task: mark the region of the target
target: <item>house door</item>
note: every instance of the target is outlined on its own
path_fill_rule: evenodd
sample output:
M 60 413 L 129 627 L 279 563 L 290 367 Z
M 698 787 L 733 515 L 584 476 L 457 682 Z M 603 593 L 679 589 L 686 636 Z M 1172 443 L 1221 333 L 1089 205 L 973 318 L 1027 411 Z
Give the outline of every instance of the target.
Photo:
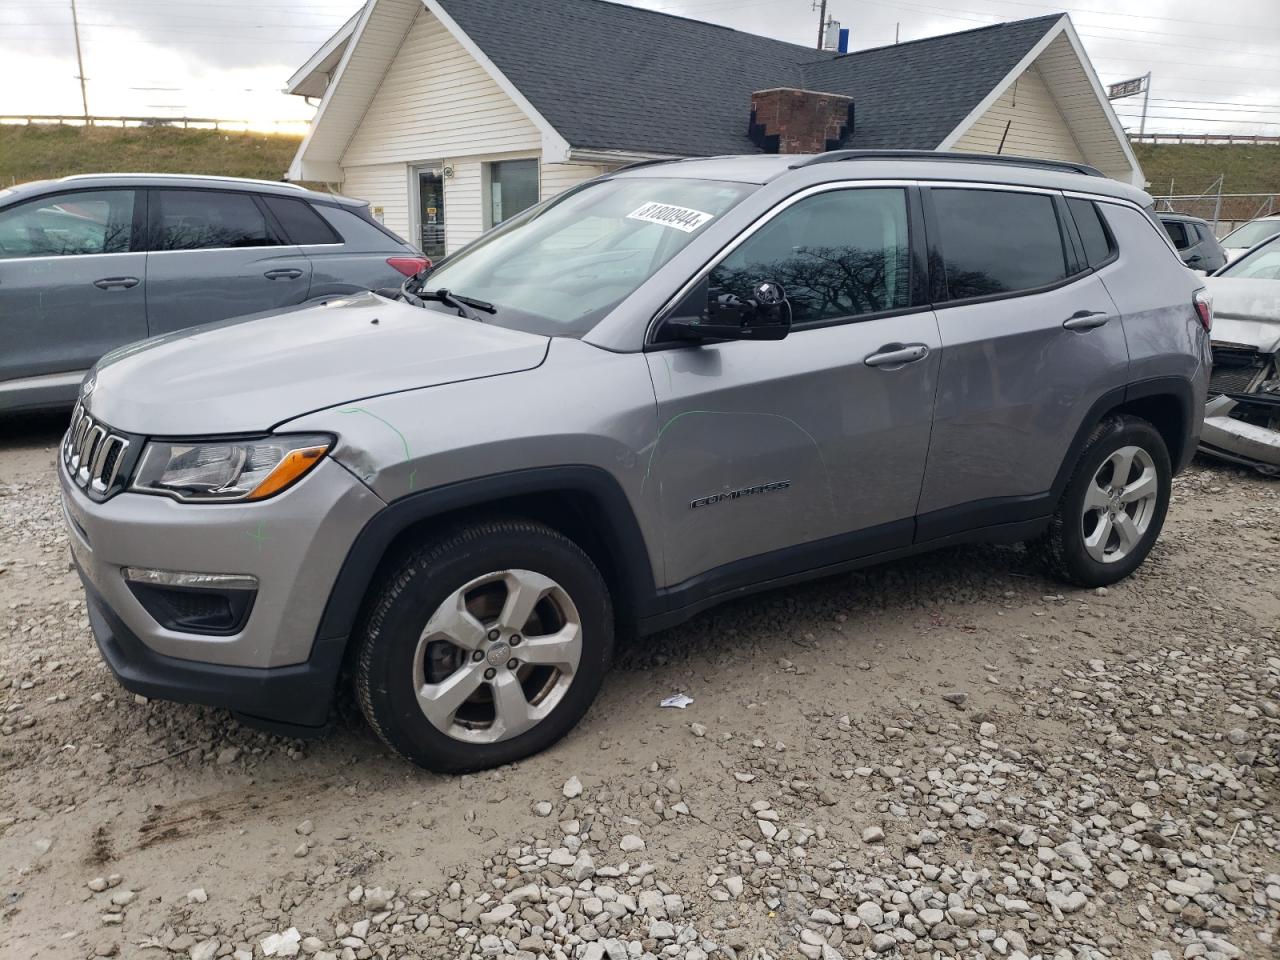
M 419 174 L 419 246 L 423 253 L 434 261 L 438 261 L 445 256 L 445 217 L 443 179 L 439 170 L 421 170 Z

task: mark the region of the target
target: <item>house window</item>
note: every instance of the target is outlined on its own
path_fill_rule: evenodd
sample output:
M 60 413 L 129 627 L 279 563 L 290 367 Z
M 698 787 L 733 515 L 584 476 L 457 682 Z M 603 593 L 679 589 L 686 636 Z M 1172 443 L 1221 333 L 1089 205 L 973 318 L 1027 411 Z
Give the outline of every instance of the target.
M 495 226 L 535 205 L 539 199 L 539 165 L 536 159 L 494 161 L 486 165 L 488 173 L 488 204 L 486 228 Z

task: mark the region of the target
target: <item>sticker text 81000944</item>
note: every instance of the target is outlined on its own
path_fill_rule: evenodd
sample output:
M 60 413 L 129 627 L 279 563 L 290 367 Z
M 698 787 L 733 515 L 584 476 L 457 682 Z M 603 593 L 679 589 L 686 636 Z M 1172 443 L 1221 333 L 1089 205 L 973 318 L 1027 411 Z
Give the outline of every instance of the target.
M 658 224 L 669 227 L 688 233 L 692 233 L 715 217 L 714 215 L 685 207 L 658 202 L 649 202 L 627 215 L 628 219 Z

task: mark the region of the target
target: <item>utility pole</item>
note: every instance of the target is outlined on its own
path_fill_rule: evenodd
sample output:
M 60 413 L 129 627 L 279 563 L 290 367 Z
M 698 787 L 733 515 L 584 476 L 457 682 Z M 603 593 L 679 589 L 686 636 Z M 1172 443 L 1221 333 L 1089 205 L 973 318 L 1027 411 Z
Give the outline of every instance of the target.
M 1145 77 L 1143 95 L 1144 97 L 1140 125 L 1139 139 L 1145 135 L 1145 127 L 1147 116 L 1150 83 L 1151 83 L 1152 74 L 1149 70 Z
M 81 49 L 81 44 L 78 26 L 78 16 L 76 6 L 76 0 L 70 0 L 73 23 L 73 29 L 75 40 L 78 69 L 78 77 L 81 89 L 83 113 L 86 126 L 91 125 L 91 121 L 87 99 L 86 81 Z
M 819 9 L 819 21 L 816 49 L 822 50 L 824 46 L 824 35 L 826 28 L 826 22 L 827 0 L 815 0 L 811 5 L 811 9 Z

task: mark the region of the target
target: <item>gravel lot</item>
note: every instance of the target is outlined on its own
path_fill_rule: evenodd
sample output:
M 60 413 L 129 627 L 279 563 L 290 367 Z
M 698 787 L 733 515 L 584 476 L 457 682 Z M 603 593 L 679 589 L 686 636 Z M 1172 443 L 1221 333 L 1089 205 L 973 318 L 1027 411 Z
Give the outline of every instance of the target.
M 13 957 L 445 958 L 507 954 L 522 958 L 1042 957 L 1167 959 L 1280 957 L 1280 483 L 1199 461 L 1175 483 L 1172 516 L 1153 555 L 1135 577 L 1107 591 L 1068 591 L 1042 577 L 1019 548 L 960 549 L 735 603 L 661 636 L 625 647 L 595 709 L 561 746 L 512 768 L 457 779 L 427 775 L 388 757 L 354 717 L 325 740 L 305 744 L 257 734 L 215 710 L 139 701 L 118 687 L 98 658 L 67 556 L 52 474 L 61 417 L 0 427 L 0 956 Z M 659 699 L 677 691 L 694 698 L 687 710 L 659 709 Z

